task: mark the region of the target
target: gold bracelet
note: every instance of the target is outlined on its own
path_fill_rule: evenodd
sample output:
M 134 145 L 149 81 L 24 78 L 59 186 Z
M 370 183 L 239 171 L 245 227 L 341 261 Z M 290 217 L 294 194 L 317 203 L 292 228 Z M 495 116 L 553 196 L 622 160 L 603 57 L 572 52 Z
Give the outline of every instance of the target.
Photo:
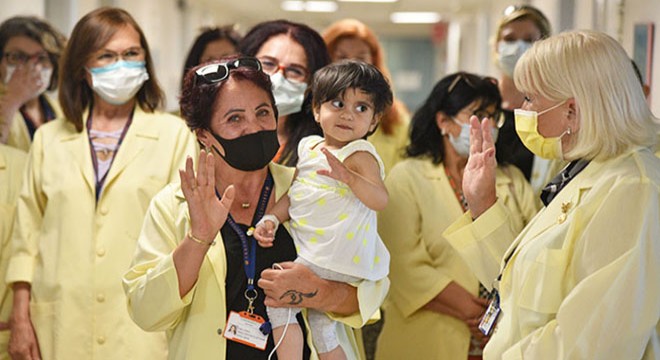
M 215 240 L 213 240 L 210 242 L 205 241 L 198 238 L 193 235 L 191 231 L 190 230 L 187 234 L 188 237 L 195 242 L 203 245 L 212 246 L 216 244 Z

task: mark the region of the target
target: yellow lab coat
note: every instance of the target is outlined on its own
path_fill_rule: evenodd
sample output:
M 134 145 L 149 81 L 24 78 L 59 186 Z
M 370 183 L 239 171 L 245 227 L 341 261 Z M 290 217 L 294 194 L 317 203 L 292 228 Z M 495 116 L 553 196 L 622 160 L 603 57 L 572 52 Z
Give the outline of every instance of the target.
M 29 159 L 28 168 L 17 206 L 17 221 L 14 227 L 12 255 L 6 282 L 26 281 L 32 284 L 30 311 L 43 359 L 164 359 L 166 355 L 165 333 L 145 333 L 133 323 L 126 310 L 121 277 L 129 266 L 146 210 L 152 197 L 167 184 L 178 179 L 178 170 L 184 167 L 186 157 L 196 153 L 196 139 L 181 120 L 169 114 L 147 114 L 137 107 L 132 122 L 109 171 L 98 205 L 95 200 L 95 178 L 87 131 L 77 132 L 72 124 L 60 119 L 44 124 L 36 133 Z
M 503 267 L 503 276 L 499 285 L 502 311 L 496 329 L 484 352 L 485 359 L 660 359 L 660 160 L 648 149 L 639 148 L 604 162 L 593 161 L 566 186 L 547 207 L 543 209 L 517 237 L 507 251 L 506 243 L 516 236 L 506 224 L 506 215 L 500 200 L 473 223 L 468 213 L 444 232 L 452 244 L 470 264 L 481 281 L 490 285 Z M 513 254 L 504 268 L 503 254 Z
M 408 131 L 409 133 L 410 117 L 408 113 L 403 110 L 399 112 L 401 122 L 396 125 L 392 134 L 386 135 L 382 130 L 382 126 L 379 126 L 374 133 L 366 139 L 375 147 L 375 148 L 383 163 L 386 174 L 399 162 L 403 159 L 404 152 L 409 140 Z
M 12 304 L 12 292 L 4 281 L 10 253 L 10 240 L 15 212 L 15 206 L 22 180 L 24 167 L 27 161 L 27 154 L 20 150 L 4 145 L 0 144 L 0 322 L 7 323 L 10 315 Z M 7 347 L 10 334 L 8 330 L 0 331 L 0 360 L 10 359 L 7 351 Z
M 131 269 L 124 275 L 124 287 L 128 297 L 128 306 L 132 317 L 139 326 L 148 331 L 167 331 L 169 342 L 169 359 L 226 359 L 226 340 L 221 334 L 225 326 L 227 317 L 225 300 L 226 255 L 220 233 L 215 240 L 217 244 L 209 249 L 200 270 L 197 282 L 184 298 L 179 297 L 178 280 L 172 257 L 173 252 L 190 228 L 187 204 L 179 185 L 173 183 L 157 195 L 151 205 L 147 214 Z M 349 327 L 361 327 L 379 307 L 387 292 L 389 281 L 385 279 L 378 282 L 362 281 L 358 287 L 359 313 L 346 317 L 330 316 L 346 325 L 337 327 L 340 342 L 349 359 L 360 359 L 358 347 L 353 332 Z M 275 183 L 275 194 L 277 199 L 287 192 L 293 178 L 295 169 L 271 163 L 270 167 Z
M 9 136 L 7 141 L 7 145 L 17 148 L 26 152 L 29 151 L 32 141 L 28 129 L 20 112 L 17 112 L 9 128 Z M 43 94 L 56 115 L 56 118 L 62 116 L 62 112 L 58 102 L 56 99 L 51 99 L 47 94 Z M 4 119 L 0 119 L 0 121 L 4 121 Z
M 478 292 L 478 281 L 469 268 L 441 234 L 455 220 L 464 214 L 446 175 L 443 164 L 435 165 L 427 158 L 410 158 L 399 163 L 389 174 L 386 183 L 390 196 L 388 207 L 378 215 L 378 230 L 391 254 L 391 289 L 384 307 L 384 325 L 378 341 L 376 359 L 467 359 L 470 336 L 469 329 L 463 322 L 453 317 L 428 310 L 422 308 L 447 286 L 452 280 L 476 296 Z M 498 168 L 496 176 L 496 192 L 512 217 L 511 228 L 519 231 L 535 214 L 539 206 L 530 185 L 519 170 L 513 166 L 507 166 L 504 171 Z

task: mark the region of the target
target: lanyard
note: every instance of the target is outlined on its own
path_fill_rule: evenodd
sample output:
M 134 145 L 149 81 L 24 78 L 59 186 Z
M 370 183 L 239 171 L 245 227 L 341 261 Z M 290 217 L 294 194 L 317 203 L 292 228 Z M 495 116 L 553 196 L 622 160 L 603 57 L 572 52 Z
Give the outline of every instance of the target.
M 130 114 L 128 120 L 125 125 L 120 137 L 118 141 L 117 148 L 113 156 L 109 167 L 107 172 L 99 180 L 98 173 L 98 161 L 96 152 L 93 145 L 90 132 L 91 132 L 92 114 L 92 110 L 90 107 L 87 123 L 87 127 L 88 137 L 90 148 L 93 165 L 95 173 L 96 184 L 95 185 L 95 196 L 97 204 L 105 181 L 114 161 L 117 156 L 119 149 L 126 134 L 132 122 L 134 109 Z
M 254 282 L 256 267 L 256 242 L 253 236 L 245 233 L 235 221 L 229 213 L 227 217 L 227 222 L 240 239 L 242 248 L 244 264 L 244 268 L 247 280 L 247 287 L 244 295 L 248 302 L 248 312 L 252 313 L 254 309 L 253 304 L 256 299 L 258 294 L 255 288 Z M 266 179 L 262 188 L 257 209 L 254 215 L 251 226 L 252 227 L 262 218 L 265 213 L 269 198 L 272 192 L 274 180 L 270 172 L 268 172 Z M 216 189 L 216 194 L 219 199 L 222 198 Z

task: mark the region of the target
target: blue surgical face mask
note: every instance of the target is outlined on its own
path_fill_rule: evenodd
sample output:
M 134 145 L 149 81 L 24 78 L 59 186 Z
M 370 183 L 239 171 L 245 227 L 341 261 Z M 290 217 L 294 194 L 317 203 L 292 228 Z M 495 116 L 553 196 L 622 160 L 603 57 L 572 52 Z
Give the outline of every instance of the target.
M 462 123 L 454 118 L 451 118 L 454 122 L 461 126 L 461 130 L 458 137 L 454 138 L 451 134 L 447 135 L 451 144 L 454 148 L 458 155 L 465 158 L 469 157 L 470 147 L 470 124 L 466 123 Z M 498 130 L 500 130 L 495 127 L 491 127 L 491 132 L 494 144 L 496 142 L 498 135 Z
M 144 61 L 127 61 L 121 60 L 109 65 L 88 69 L 92 77 L 92 88 L 102 99 L 111 104 L 116 105 L 121 105 L 131 100 L 149 78 Z
M 498 52 L 497 54 L 499 67 L 508 77 L 512 78 L 514 73 L 515 66 L 520 58 L 532 45 L 532 43 L 523 40 L 511 41 L 507 41 L 501 40 L 498 44 Z

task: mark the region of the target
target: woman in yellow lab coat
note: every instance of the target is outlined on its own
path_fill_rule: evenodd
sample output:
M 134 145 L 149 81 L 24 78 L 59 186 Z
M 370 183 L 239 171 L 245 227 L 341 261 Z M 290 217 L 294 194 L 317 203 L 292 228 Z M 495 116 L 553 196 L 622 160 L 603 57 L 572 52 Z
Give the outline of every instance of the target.
M 4 145 L 0 144 L 0 190 L 0 233 L 0 360 L 10 359 L 7 350 L 9 338 L 9 313 L 11 312 L 12 298 L 11 289 L 5 284 L 5 276 L 11 250 L 10 247 L 10 240 L 15 214 L 16 202 L 23 177 L 24 166 L 27 161 L 27 154 L 20 150 Z
M 332 61 L 336 62 L 345 59 L 353 59 L 360 60 L 375 66 L 391 81 L 391 76 L 385 62 L 385 53 L 374 32 L 363 23 L 355 19 L 344 19 L 331 24 L 322 34 Z M 380 124 L 375 133 L 371 135 L 368 139 L 375 147 L 384 164 L 386 173 L 397 163 L 402 160 L 408 140 L 408 135 L 410 123 L 410 115 L 405 105 L 400 101 L 395 99 L 391 107 L 381 119 Z
M 495 284 L 499 294 L 501 314 L 484 354 L 484 359 L 657 359 L 660 355 L 660 181 L 660 161 L 651 151 L 657 140 L 658 124 L 645 102 L 643 94 L 624 49 L 608 35 L 589 31 L 578 31 L 561 34 L 538 42 L 520 58 L 515 75 L 516 86 L 527 96 L 523 109 L 516 110 L 516 128 L 523 142 L 536 154 L 551 158 L 564 158 L 570 162 L 541 196 L 546 205 L 518 236 L 506 225 L 502 202 L 495 194 L 493 144 L 488 132 L 473 119 L 471 153 L 464 177 L 463 186 L 470 211 L 445 231 L 451 243 L 470 265 L 484 284 Z
M 152 197 L 168 183 L 178 178 L 177 171 L 184 166 L 186 156 L 195 153 L 196 141 L 181 119 L 155 111 L 164 96 L 157 84 L 147 43 L 138 25 L 126 11 L 114 8 L 100 8 L 84 16 L 76 25 L 63 57 L 60 99 L 65 117 L 44 125 L 36 133 L 27 167 L 26 176 L 17 206 L 17 222 L 14 227 L 13 248 L 6 281 L 13 284 L 14 302 L 11 318 L 10 352 L 13 356 L 52 359 L 163 359 L 167 354 L 165 334 L 149 334 L 138 328 L 129 318 L 121 285 L 121 276 L 129 266 L 145 212 Z
M 476 333 L 475 322 L 485 311 L 485 300 L 479 297 L 479 281 L 442 235 L 442 231 L 465 212 L 464 198 L 460 186 L 469 151 L 468 119 L 473 115 L 487 120 L 489 130 L 496 134 L 498 129 L 493 119 L 500 119 L 501 99 L 496 82 L 492 79 L 461 72 L 447 76 L 438 82 L 426 101 L 413 117 L 410 144 L 407 148 L 408 158 L 394 167 L 386 181 L 390 197 L 389 205 L 379 215 L 378 229 L 391 254 L 391 290 L 385 304 L 384 326 L 378 341 L 376 359 L 467 359 L 469 355 L 480 354 L 483 339 Z M 530 186 L 520 171 L 512 165 L 502 165 L 496 170 L 497 194 L 505 205 L 512 229 L 521 230 L 538 209 Z M 471 337 L 470 327 L 477 336 Z
M 36 129 L 45 123 L 62 115 L 58 102 L 49 98 L 45 91 L 52 91 L 57 88 L 60 56 L 65 44 L 65 38 L 48 23 L 35 17 L 18 16 L 8 19 L 0 25 L 0 142 L 27 152 L 31 144 Z
M 236 338 L 225 331 L 233 325 L 241 330 L 243 324 L 227 323 L 229 314 L 249 311 L 263 319 L 267 319 L 266 306 L 294 306 L 319 309 L 345 324 L 338 331 L 341 346 L 349 359 L 358 359 L 360 355 L 353 332 L 349 327 L 360 327 L 377 311 L 387 291 L 388 279 L 377 282 L 364 281 L 354 286 L 320 279 L 303 265 L 288 262 L 296 258 L 296 251 L 286 226 L 278 229 L 273 248 L 260 248 L 249 231 L 288 189 L 293 179 L 294 169 L 271 163 L 279 147 L 277 136 L 277 111 L 269 79 L 255 57 L 234 57 L 193 68 L 186 76 L 181 103 L 182 114 L 206 149 L 199 156 L 197 176 L 193 173 L 192 160 L 188 160 L 180 185 L 168 186 L 156 196 L 148 211 L 131 269 L 124 275 L 124 286 L 128 297 L 131 316 L 140 327 L 150 331 L 168 331 L 170 359 L 267 359 L 274 346 L 271 336 L 265 343 L 264 351 L 224 337 Z M 317 357 L 312 347 L 307 347 L 304 359 Z M 284 270 L 271 270 L 272 263 L 280 263 Z

